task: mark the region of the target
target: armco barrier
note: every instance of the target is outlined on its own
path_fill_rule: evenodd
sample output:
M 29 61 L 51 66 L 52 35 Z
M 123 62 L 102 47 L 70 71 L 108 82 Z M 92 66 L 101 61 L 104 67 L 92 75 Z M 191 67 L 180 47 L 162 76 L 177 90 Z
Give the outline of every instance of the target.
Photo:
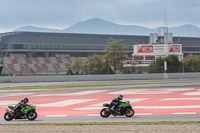
M 169 73 L 165 74 L 161 73 L 157 73 L 155 74 L 121 74 L 103 75 L 73 75 L 55 76 L 2 76 L 0 77 L 0 81 L 1 83 L 6 82 L 55 82 L 74 81 L 92 81 L 109 80 L 132 80 L 151 79 L 167 79 L 165 78 L 173 79 L 192 78 L 200 78 L 200 73 Z

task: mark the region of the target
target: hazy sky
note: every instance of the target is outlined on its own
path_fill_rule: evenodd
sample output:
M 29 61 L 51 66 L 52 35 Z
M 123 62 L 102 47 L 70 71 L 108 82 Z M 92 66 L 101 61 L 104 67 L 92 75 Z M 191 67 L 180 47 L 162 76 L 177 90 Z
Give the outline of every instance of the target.
M 98 18 L 113 22 L 114 23 L 125 25 L 136 25 L 143 26 L 151 28 L 157 27 L 164 26 L 164 10 L 166 13 L 166 22 L 169 27 L 175 26 L 179 26 L 185 24 L 192 24 L 200 27 L 200 0 L 0 0 L 0 32 L 4 32 L 11 31 L 16 28 L 22 26 L 26 25 L 30 25 L 42 27 L 62 29 L 71 26 L 72 24 L 92 18 Z

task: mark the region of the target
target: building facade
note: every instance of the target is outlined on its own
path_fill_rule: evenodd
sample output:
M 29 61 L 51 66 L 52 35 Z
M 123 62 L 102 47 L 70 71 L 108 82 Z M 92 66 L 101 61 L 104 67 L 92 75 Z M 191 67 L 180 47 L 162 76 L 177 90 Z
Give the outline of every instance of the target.
M 123 46 L 128 48 L 125 52 L 128 56 L 131 60 L 132 58 L 133 51 L 137 49 L 139 43 L 142 46 L 145 44 L 157 43 L 156 40 L 163 40 L 166 38 L 163 36 L 156 36 L 156 38 L 153 34 L 151 39 L 149 39 L 149 36 L 123 35 L 117 35 L 95 34 L 86 34 L 64 33 L 56 33 L 34 32 L 11 32 L 0 34 L 0 57 L 3 61 L 0 65 L 0 73 L 3 74 L 26 75 L 39 75 L 62 74 L 66 74 L 73 63 L 74 57 L 87 57 L 94 54 L 103 54 L 106 47 L 107 47 L 109 38 L 117 39 L 117 40 L 121 39 Z M 181 50 L 184 56 L 191 54 L 196 55 L 200 55 L 200 38 L 190 37 L 173 37 L 173 44 L 181 44 L 182 48 Z M 138 54 L 134 58 L 138 60 L 142 58 L 146 61 L 153 61 L 156 57 L 154 53 L 143 56 L 144 57 L 138 56 L 142 51 L 140 49 Z M 162 43 L 158 45 L 152 44 L 158 49 L 162 47 Z M 148 51 L 148 47 L 141 47 L 142 49 L 146 49 Z M 152 46 L 150 46 L 150 51 Z
M 54 57 L 58 56 L 81 57 L 87 57 L 93 54 L 103 54 L 104 50 L 108 44 L 107 42 L 110 38 L 117 39 L 121 39 L 124 47 L 128 47 L 127 48 L 126 52 L 130 58 L 133 54 L 134 48 L 133 50 L 133 45 L 144 44 L 149 44 L 149 36 L 124 35 L 115 35 L 89 34 L 59 33 L 25 32 L 11 32 L 0 34 L 0 57 L 8 57 L 14 55 L 18 55 L 28 57 Z M 182 49 L 184 56 L 189 54 L 200 55 L 200 38 L 192 37 L 173 37 L 173 42 L 176 44 L 182 44 Z M 158 38 L 162 38 L 162 36 L 158 36 Z

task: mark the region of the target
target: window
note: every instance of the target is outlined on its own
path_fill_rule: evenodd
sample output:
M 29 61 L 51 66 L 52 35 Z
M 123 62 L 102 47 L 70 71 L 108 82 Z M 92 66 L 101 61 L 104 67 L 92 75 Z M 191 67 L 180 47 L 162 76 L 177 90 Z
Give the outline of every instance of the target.
M 36 49 L 36 46 L 33 44 L 31 44 L 31 49 Z
M 71 45 L 67 45 L 67 49 L 70 50 L 71 50 Z
M 142 56 L 134 56 L 134 60 L 143 60 L 145 58 Z
M 29 44 L 24 44 L 24 49 L 29 49 Z
M 49 48 L 47 44 L 44 45 L 45 49 L 48 49 Z
M 155 60 L 155 56 L 145 56 L 145 60 Z
M 40 44 L 40 49 L 44 49 L 45 48 L 43 44 Z
M 49 50 L 52 50 L 52 45 L 50 43 L 49 48 Z
M 183 51 L 200 51 L 200 47 L 183 47 L 183 49 L 182 47 Z
M 13 44 L 13 49 L 23 49 L 23 44 Z
M 8 48 L 8 44 L 2 44 L 2 49 L 7 49 Z

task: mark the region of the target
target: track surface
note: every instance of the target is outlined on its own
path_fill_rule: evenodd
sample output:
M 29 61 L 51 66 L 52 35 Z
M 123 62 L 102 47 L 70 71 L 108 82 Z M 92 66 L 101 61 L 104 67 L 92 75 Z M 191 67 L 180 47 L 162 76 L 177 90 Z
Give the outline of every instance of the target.
M 193 87 L 195 86 L 187 87 L 160 87 L 156 86 L 156 87 L 143 88 L 133 87 L 122 89 L 109 89 L 105 88 L 97 89 L 63 89 L 59 91 L 52 90 L 44 91 L 23 90 L 19 91 L 0 91 L 0 123 L 4 122 L 3 116 L 8 105 L 13 105 L 17 103 L 21 99 L 25 97 L 29 97 L 30 103 L 37 105 L 38 118 L 37 122 L 53 122 L 57 121 L 64 122 L 88 122 L 117 121 L 143 121 L 174 120 L 198 120 L 200 112 L 200 87 Z M 99 116 L 99 111 L 103 108 L 102 105 L 103 103 L 108 102 L 117 96 L 119 94 L 123 94 L 125 99 L 130 100 L 131 103 L 135 111 L 136 115 L 135 117 L 130 119 L 122 117 L 116 118 L 112 117 L 108 119 L 104 119 Z M 22 122 L 25 120 L 18 120 L 14 122 Z
M 118 94 L 123 94 L 125 99 L 130 101 L 136 113 L 142 115 L 151 114 L 155 115 L 162 114 L 200 114 L 200 87 L 174 87 L 172 88 L 138 88 L 120 89 L 108 90 L 110 89 L 98 90 L 86 90 L 76 91 L 42 92 L 16 92 L 10 93 L 13 91 L 5 92 L 0 94 L 0 106 L 1 110 L 0 113 L 0 117 L 2 117 L 5 111 L 6 105 L 11 105 L 15 104 L 24 97 L 29 97 L 31 103 L 37 105 L 37 111 L 40 116 L 49 116 L 53 115 L 64 116 L 99 116 L 99 111 L 103 108 L 102 105 L 104 103 L 108 103 L 112 99 L 118 96 Z
M 60 117 L 56 116 L 46 117 L 39 117 L 34 121 L 22 120 L 24 119 L 18 120 L 6 121 L 2 118 L 0 119 L 0 123 L 3 124 L 8 124 L 33 123 L 78 123 L 97 122 L 146 122 L 165 121 L 199 121 L 200 114 L 193 114 L 187 115 L 189 114 L 182 115 L 184 114 L 178 115 L 137 115 L 137 113 L 134 117 L 128 118 L 121 116 L 116 117 L 112 116 L 108 118 L 102 118 L 99 116 L 74 116 Z

